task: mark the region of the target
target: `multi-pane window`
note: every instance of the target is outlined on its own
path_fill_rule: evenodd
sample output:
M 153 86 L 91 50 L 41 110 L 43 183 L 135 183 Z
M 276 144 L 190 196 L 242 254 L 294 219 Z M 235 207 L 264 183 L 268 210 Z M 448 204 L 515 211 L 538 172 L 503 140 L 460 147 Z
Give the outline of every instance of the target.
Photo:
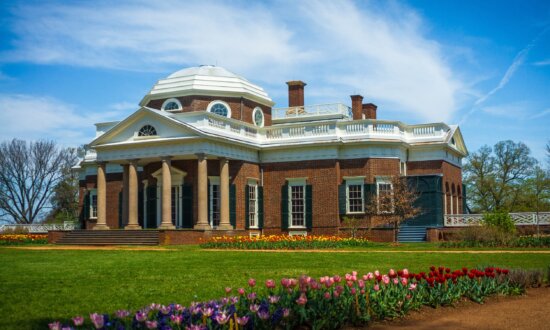
M 249 211 L 249 227 L 252 228 L 257 228 L 258 226 L 258 203 L 257 196 L 258 186 L 255 184 L 251 185 L 248 185 L 248 195 L 249 201 L 248 199 Z
M 211 184 L 210 195 L 210 200 L 211 220 L 210 218 L 211 226 L 214 227 L 219 226 L 220 222 L 220 185 L 218 184 Z
M 291 227 L 305 227 L 305 185 L 290 185 L 290 197 L 289 201 L 291 221 L 290 222 Z
M 169 104 L 168 102 L 164 108 L 164 110 L 170 111 L 171 110 L 177 110 L 179 109 L 179 105 L 175 102 L 169 102 Z
M 139 136 L 155 136 L 157 135 L 157 131 L 156 130 L 153 126 L 149 125 L 145 125 L 139 130 L 138 135 Z
M 216 103 L 211 106 L 210 111 L 212 113 L 214 113 L 225 117 L 229 117 L 229 111 L 228 107 L 221 103 Z
M 90 198 L 89 202 L 90 212 L 89 210 L 90 218 L 97 218 L 97 192 L 96 190 L 92 190 L 93 191 L 90 191 L 89 199 Z
M 393 188 L 391 183 L 383 182 L 378 182 L 377 185 L 378 211 L 381 213 L 389 213 L 393 212 Z
M 363 184 L 347 184 L 347 194 L 348 200 L 347 207 L 348 205 L 347 213 L 360 213 L 364 212 L 364 198 L 363 194 L 364 186 Z

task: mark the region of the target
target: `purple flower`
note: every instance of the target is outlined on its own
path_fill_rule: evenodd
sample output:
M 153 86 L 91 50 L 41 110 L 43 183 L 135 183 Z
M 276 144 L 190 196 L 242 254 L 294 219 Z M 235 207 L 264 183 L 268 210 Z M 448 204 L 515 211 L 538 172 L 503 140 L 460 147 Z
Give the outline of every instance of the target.
M 177 303 L 174 307 L 175 310 L 179 312 L 181 312 L 185 309 L 182 305 L 178 304 Z
M 260 306 L 257 304 L 251 304 L 249 308 L 251 312 L 255 313 L 259 310 Z
M 273 304 L 277 304 L 275 303 L 279 302 L 280 298 L 279 296 L 269 296 L 269 298 L 268 298 L 270 303 Z
M 159 310 L 161 306 L 160 304 L 153 303 L 149 306 L 151 310 Z
M 146 327 L 149 329 L 156 329 L 157 327 L 157 321 L 155 320 L 151 321 L 146 321 L 145 324 L 146 322 Z
M 289 317 L 290 313 L 290 310 L 286 308 L 283 308 L 282 310 L 283 318 L 285 318 Z
M 191 325 L 185 328 L 188 330 L 203 330 L 207 328 L 200 325 L 192 325 L 194 324 Z
M 215 317 L 216 322 L 221 325 L 222 325 L 228 322 L 230 318 L 226 313 L 227 312 L 224 312 L 217 314 Z
M 61 330 L 61 323 L 57 321 L 57 322 L 50 323 L 49 325 L 49 329 L 52 330 Z
M 90 318 L 96 329 L 99 329 L 103 327 L 104 325 L 104 316 L 100 314 L 94 313 L 92 314 L 90 314 Z
M 116 315 L 118 318 L 122 319 L 128 317 L 130 314 L 130 312 L 126 310 L 117 310 Z
M 82 325 L 84 321 L 84 317 L 80 316 L 77 316 L 73 318 L 72 319 L 75 326 L 80 326 Z
M 255 292 L 248 294 L 247 297 L 249 300 L 255 300 L 257 295 L 256 294 Z
M 170 318 L 171 322 L 177 325 L 180 325 L 182 321 L 183 317 L 180 315 L 171 315 Z
M 245 316 L 241 317 L 237 317 L 237 324 L 243 326 L 244 326 L 248 323 L 249 319 L 249 316 Z
M 140 311 L 136 312 L 136 313 L 135 317 L 138 322 L 142 322 L 146 320 L 147 318 L 147 313 Z
M 269 319 L 270 316 L 269 311 L 265 310 L 261 310 L 260 312 L 259 310 L 257 314 L 260 319 L 265 320 Z
M 213 314 L 214 310 L 210 307 L 206 307 L 208 308 L 203 308 L 203 312 L 204 316 L 209 317 Z
M 165 315 L 169 314 L 171 310 L 171 307 L 169 306 L 161 306 L 160 308 L 160 312 Z

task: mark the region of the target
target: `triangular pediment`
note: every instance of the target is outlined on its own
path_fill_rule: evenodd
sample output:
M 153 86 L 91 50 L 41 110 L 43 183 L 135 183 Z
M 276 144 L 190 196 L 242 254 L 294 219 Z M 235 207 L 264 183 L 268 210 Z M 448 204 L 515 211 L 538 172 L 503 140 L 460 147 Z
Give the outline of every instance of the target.
M 131 115 L 120 122 L 90 143 L 91 147 L 102 145 L 132 143 L 147 141 L 169 139 L 200 136 L 198 132 L 189 126 L 159 111 L 143 107 L 135 112 Z M 153 135 L 144 136 L 140 136 L 139 131 L 146 126 L 154 127 L 154 131 L 149 128 L 149 133 Z
M 468 155 L 468 151 L 465 144 L 464 139 L 461 132 L 459 126 L 454 126 L 456 127 L 452 127 L 451 133 L 448 138 L 447 142 L 451 148 L 455 149 L 456 150 L 461 153 L 464 157 Z

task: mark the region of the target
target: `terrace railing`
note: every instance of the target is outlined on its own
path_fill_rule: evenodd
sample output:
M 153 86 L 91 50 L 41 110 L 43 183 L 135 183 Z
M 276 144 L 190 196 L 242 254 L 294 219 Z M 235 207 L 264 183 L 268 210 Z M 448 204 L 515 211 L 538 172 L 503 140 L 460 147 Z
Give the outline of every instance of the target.
M 0 225 L 0 233 L 7 231 L 25 231 L 29 233 L 46 233 L 53 230 L 73 230 L 77 229 L 77 224 L 71 221 L 67 221 L 61 224 L 16 224 Z
M 516 226 L 523 225 L 550 225 L 550 212 L 539 212 L 538 214 L 535 212 L 523 212 L 519 213 L 510 213 L 512 220 Z M 449 214 L 444 216 L 444 223 L 445 227 L 458 227 L 477 226 L 482 224 L 483 214 Z
M 326 104 L 308 105 L 285 108 L 278 108 L 272 109 L 272 119 L 275 120 L 291 118 L 305 117 L 320 116 L 327 116 L 336 115 L 342 118 L 352 116 L 351 112 L 351 108 L 343 104 L 337 103 L 333 104 Z

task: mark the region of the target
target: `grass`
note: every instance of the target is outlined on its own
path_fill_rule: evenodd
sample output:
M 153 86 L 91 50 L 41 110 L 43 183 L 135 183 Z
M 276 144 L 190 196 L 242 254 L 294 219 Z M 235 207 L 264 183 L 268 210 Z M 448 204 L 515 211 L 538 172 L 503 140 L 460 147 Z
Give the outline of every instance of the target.
M 506 249 L 523 251 L 518 254 L 457 254 L 425 253 L 420 250 L 442 251 L 430 244 L 408 244 L 400 247 L 376 246 L 372 250 L 385 249 L 389 252 L 359 253 L 354 249 L 347 253 L 207 251 L 195 246 L 176 247 L 172 250 L 146 251 L 102 250 L 28 250 L 0 248 L 0 329 L 15 329 L 43 328 L 52 320 L 69 318 L 76 315 L 87 315 L 92 312 L 106 313 L 125 308 L 133 310 L 154 302 L 165 304 L 176 302 L 184 304 L 223 296 L 223 288 L 245 286 L 248 278 L 255 277 L 261 284 L 265 279 L 306 274 L 314 276 L 341 274 L 354 270 L 365 272 L 377 269 L 385 271 L 390 268 L 408 268 L 414 272 L 425 270 L 431 265 L 443 265 L 455 268 L 464 266 L 493 265 L 511 268 L 547 268 L 550 264 L 550 254 L 534 254 L 522 249 Z M 419 251 L 403 254 L 392 252 L 400 249 Z

